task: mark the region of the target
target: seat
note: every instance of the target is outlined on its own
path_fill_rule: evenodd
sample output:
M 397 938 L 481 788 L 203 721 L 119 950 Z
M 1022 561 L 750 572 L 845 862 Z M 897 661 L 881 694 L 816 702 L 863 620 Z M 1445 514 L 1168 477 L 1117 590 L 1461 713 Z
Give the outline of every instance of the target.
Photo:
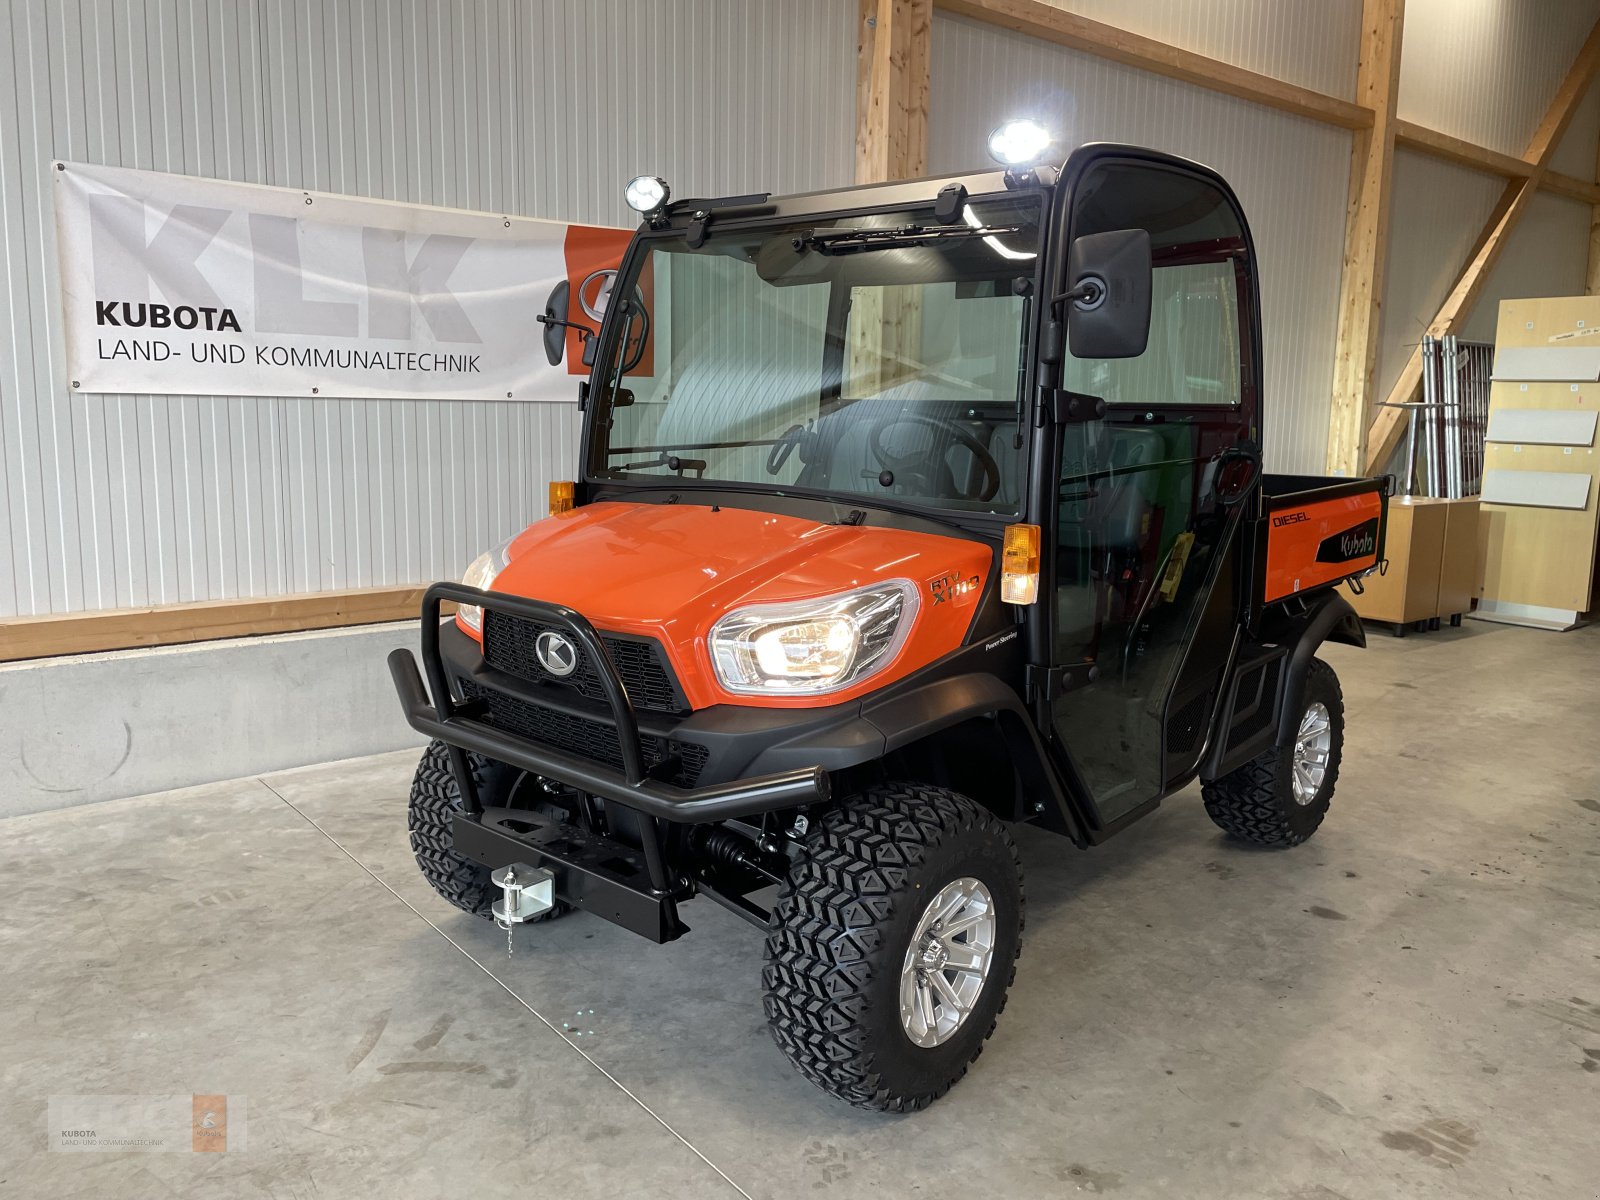
M 1114 550 L 1128 550 L 1138 545 L 1147 532 L 1147 519 L 1154 506 L 1158 483 L 1157 472 L 1150 468 L 1164 458 L 1164 440 L 1157 430 L 1116 427 L 1109 430 L 1110 451 L 1106 474 L 1099 483 L 1100 530 L 1104 547 Z
M 818 445 L 796 481 L 797 485 L 864 495 L 884 493 L 878 477 L 884 468 L 871 451 L 871 431 L 875 425 L 900 413 L 939 412 L 949 404 L 940 404 L 924 381 L 911 380 L 891 388 L 881 396 L 849 402 L 817 422 Z M 908 421 L 884 428 L 881 441 L 884 451 L 895 457 L 923 456 L 937 465 L 928 479 L 909 491 L 904 480 L 893 489 L 899 495 L 935 499 L 965 499 L 975 491 L 982 476 L 976 457 L 951 431 Z M 975 437 L 984 440 L 986 427 L 980 420 L 969 423 Z

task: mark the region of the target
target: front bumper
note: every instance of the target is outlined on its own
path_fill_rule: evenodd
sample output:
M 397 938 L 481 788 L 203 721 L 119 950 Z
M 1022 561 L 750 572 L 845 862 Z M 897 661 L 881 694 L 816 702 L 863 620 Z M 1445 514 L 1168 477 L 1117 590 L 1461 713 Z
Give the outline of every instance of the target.
M 387 660 L 407 721 L 414 729 L 453 748 L 454 771 L 468 814 L 481 815 L 482 808 L 461 750 L 474 751 L 651 817 L 675 823 L 714 822 L 825 802 L 829 796 L 828 774 L 821 766 L 809 766 L 685 789 L 648 776 L 640 746 L 639 722 L 622 681 L 593 626 L 578 613 L 564 606 L 442 582 L 429 588 L 423 599 L 421 650 L 429 686 L 425 689 L 415 657 L 406 649 L 394 650 Z M 454 699 L 440 646 L 440 605 L 447 600 L 491 608 L 562 629 L 597 666 L 621 752 L 622 769 L 564 752 L 497 728 L 476 718 L 474 706 Z

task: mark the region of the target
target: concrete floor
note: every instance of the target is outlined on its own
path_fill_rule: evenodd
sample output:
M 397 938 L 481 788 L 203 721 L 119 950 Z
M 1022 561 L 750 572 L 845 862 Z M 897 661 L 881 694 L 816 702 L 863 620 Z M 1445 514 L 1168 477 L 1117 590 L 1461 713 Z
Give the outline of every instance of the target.
M 693 935 L 656 948 L 583 914 L 523 933 L 510 961 L 500 931 L 450 910 L 417 877 L 405 843 L 404 798 L 415 755 L 407 752 L 7 820 L 0 831 L 0 1192 L 29 1197 L 687 1196 L 907 1195 L 1340 1198 L 1600 1195 L 1600 672 L 1600 628 L 1559 635 L 1470 623 L 1464 628 L 1327 653 L 1344 679 L 1350 721 L 1345 766 L 1331 816 L 1313 842 L 1290 852 L 1257 852 L 1223 840 L 1190 790 L 1108 845 L 1087 854 L 1033 830 L 1022 835 L 1030 908 L 1023 958 L 998 1034 L 967 1079 L 925 1115 L 875 1118 L 836 1104 L 790 1071 L 767 1036 L 759 1013 L 759 933 L 703 900 L 684 910 Z M 45 1150 L 46 1099 L 54 1094 L 222 1091 L 248 1099 L 248 1149 L 226 1154 L 62 1154 Z

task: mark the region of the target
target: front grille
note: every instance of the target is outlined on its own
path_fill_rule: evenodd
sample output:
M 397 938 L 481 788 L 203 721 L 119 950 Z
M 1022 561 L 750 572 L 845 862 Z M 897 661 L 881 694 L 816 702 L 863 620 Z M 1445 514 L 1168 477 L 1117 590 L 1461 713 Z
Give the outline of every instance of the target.
M 483 701 L 488 725 L 619 770 L 623 767 L 620 741 L 612 724 L 548 708 L 506 693 L 495 691 L 464 679 L 460 681 L 463 699 Z M 710 754 L 704 745 L 640 734 L 640 745 L 645 766 L 654 776 L 681 787 L 694 787 Z M 658 774 L 656 770 L 672 758 L 676 763 Z
M 552 630 L 563 632 L 555 626 L 491 610 L 486 611 L 483 624 L 484 656 L 487 665 L 528 681 L 570 688 L 586 699 L 603 702 L 606 698 L 599 670 L 580 649 L 577 668 L 567 677 L 557 677 L 546 671 L 538 661 L 534 644 L 541 633 Z M 688 707 L 659 643 L 654 639 L 609 633 L 600 635 L 636 710 L 675 713 L 688 712 Z

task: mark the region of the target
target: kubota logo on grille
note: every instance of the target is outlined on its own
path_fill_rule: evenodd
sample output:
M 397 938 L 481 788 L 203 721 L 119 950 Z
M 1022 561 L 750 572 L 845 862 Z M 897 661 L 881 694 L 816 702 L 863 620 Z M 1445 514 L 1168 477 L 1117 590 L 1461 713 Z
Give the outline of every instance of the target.
M 539 634 L 535 642 L 535 654 L 541 666 L 552 675 L 562 678 L 571 675 L 578 665 L 578 650 L 565 635 L 554 631 L 546 631 Z

